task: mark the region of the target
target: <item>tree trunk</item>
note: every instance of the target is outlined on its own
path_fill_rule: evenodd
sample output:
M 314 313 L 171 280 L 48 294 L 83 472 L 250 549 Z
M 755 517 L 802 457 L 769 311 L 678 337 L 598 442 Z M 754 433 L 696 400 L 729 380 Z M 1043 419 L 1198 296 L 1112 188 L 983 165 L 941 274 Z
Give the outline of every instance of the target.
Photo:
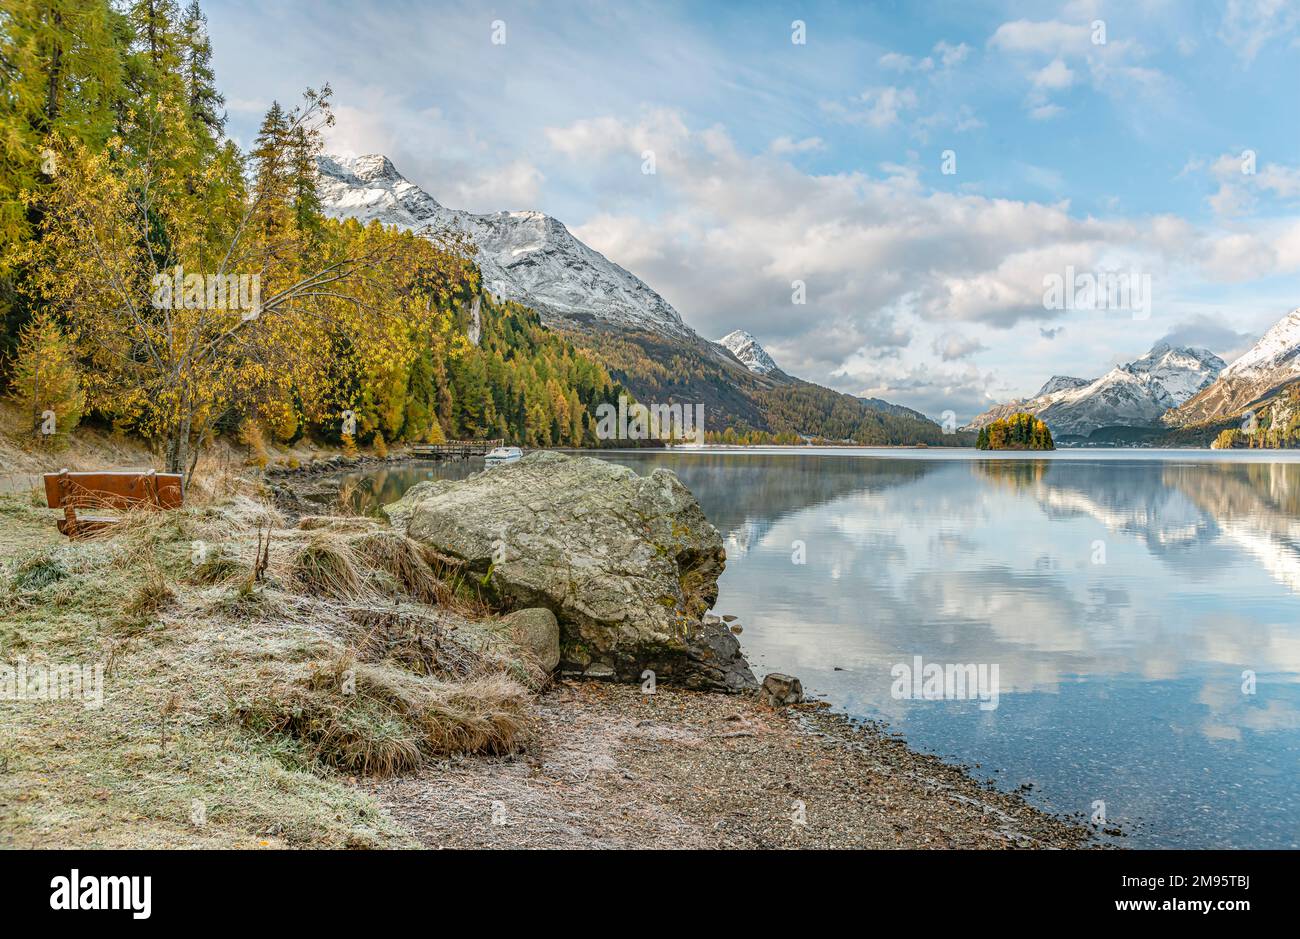
M 62 60 L 62 49 L 59 43 L 58 33 L 62 27 L 62 15 L 56 11 L 53 16 L 54 33 L 55 37 L 51 55 L 50 70 L 48 78 L 46 100 L 44 111 L 45 126 L 43 130 L 47 133 L 52 129 L 59 114 L 59 103 L 58 94 L 61 82 Z
M 177 427 L 173 428 L 168 437 L 165 455 L 166 465 L 166 472 L 186 474 L 190 445 L 189 441 L 191 425 L 191 418 L 185 417 Z M 183 481 L 188 485 L 188 479 Z

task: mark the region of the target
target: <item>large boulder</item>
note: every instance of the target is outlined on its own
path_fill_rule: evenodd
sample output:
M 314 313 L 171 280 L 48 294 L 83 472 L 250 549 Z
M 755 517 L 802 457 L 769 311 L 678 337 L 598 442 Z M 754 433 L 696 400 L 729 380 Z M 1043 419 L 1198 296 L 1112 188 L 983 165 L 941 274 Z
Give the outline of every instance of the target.
M 544 606 L 556 614 L 561 630 L 561 669 L 590 676 L 638 682 L 646 669 L 654 671 L 657 679 L 699 689 L 746 690 L 757 685 L 733 635 L 721 623 L 702 620 L 717 598 L 717 580 L 725 566 L 725 552 L 718 532 L 706 519 L 696 499 L 672 472 L 661 468 L 646 476 L 598 459 L 541 452 L 458 481 L 421 482 L 385 511 L 394 525 L 482 584 L 493 600 L 509 610 Z

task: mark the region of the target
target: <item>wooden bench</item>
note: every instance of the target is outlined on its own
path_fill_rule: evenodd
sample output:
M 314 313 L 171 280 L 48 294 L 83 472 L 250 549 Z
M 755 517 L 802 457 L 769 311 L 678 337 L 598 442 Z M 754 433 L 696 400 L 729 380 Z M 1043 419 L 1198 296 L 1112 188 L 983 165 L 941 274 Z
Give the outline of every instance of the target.
M 183 504 L 182 475 L 149 471 L 70 472 L 65 468 L 58 473 L 44 474 L 44 480 L 47 503 L 50 508 L 63 508 L 65 518 L 58 520 L 58 529 L 62 534 L 75 538 L 93 534 L 122 521 L 120 516 L 85 515 L 78 517 L 76 509 L 107 510 L 128 510 L 141 507 L 156 509 L 176 509 Z

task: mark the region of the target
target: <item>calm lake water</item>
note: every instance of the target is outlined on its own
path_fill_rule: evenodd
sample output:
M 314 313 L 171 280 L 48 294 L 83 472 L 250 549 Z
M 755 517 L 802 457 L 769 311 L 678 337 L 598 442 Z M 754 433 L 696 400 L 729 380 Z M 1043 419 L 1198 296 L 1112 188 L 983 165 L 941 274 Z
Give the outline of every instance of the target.
M 801 451 L 603 452 L 600 456 L 647 473 L 660 466 L 674 470 L 697 497 L 725 540 L 729 558 L 716 611 L 740 616 L 741 640 L 757 674 L 783 670 L 800 676 L 806 689 L 856 717 L 885 721 L 915 747 L 940 755 L 1009 790 L 1028 785 L 1027 797 L 1049 811 L 1092 818 L 1103 802 L 1107 826 L 1119 825 L 1131 847 L 1299 847 L 1300 841 L 1300 469 L 1296 454 L 1168 451 L 1059 451 L 1053 454 L 986 457 L 971 451 L 806 450 Z M 891 668 L 922 663 L 998 666 L 998 701 L 902 698 Z M 482 467 L 476 462 L 379 471 L 359 481 L 364 501 L 391 501 L 420 479 L 466 476 Z

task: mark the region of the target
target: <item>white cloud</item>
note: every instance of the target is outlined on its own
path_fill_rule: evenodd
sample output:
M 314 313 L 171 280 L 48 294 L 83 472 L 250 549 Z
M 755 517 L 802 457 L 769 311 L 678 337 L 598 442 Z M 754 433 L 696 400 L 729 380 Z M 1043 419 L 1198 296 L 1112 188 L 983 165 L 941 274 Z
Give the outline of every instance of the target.
M 1300 27 L 1300 5 L 1291 0 L 1228 0 L 1219 32 L 1219 37 L 1247 62 L 1252 61 L 1265 45 L 1276 39 L 1285 37 Z
M 1034 73 L 1032 81 L 1036 88 L 1049 90 L 1060 90 L 1068 88 L 1073 84 L 1076 75 L 1059 56 L 1042 69 Z
M 1001 344 L 988 333 L 1029 326 L 1038 342 L 1040 326 L 1058 326 L 1068 314 L 1043 308 L 1044 277 L 1073 266 L 1078 270 L 1136 270 L 1154 275 L 1157 306 L 1185 283 L 1238 280 L 1300 266 L 1300 225 L 1252 232 L 1202 231 L 1172 215 L 1106 220 L 1073 215 L 1068 202 L 1044 203 L 929 190 L 912 164 L 884 165 L 875 173 L 810 174 L 798 169 L 772 150 L 753 155 L 742 152 L 721 127 L 696 130 L 663 115 L 644 115 L 640 122 L 603 121 L 603 140 L 644 140 L 655 125 L 675 127 L 674 172 L 659 176 L 660 198 L 654 213 L 604 212 L 573 228 L 576 235 L 654 285 L 704 335 L 720 335 L 740 327 L 762 336 L 791 373 L 834 383 L 844 390 L 907 389 L 907 402 L 984 393 L 981 370 L 930 373 L 923 360 L 956 361 L 980 356 Z M 560 147 L 582 138 L 594 122 L 585 121 L 547 133 Z M 791 304 L 791 281 L 806 283 L 807 304 Z M 930 391 L 920 388 L 929 374 Z
M 813 152 L 825 149 L 825 142 L 819 137 L 811 137 L 795 140 L 788 136 L 782 136 L 772 141 L 770 148 L 772 153 L 782 155 Z
M 965 43 L 952 44 L 942 40 L 935 44 L 932 50 L 933 55 L 919 58 L 891 51 L 879 57 L 878 64 L 883 68 L 901 73 L 912 72 L 933 72 L 936 67 L 936 56 L 939 68 L 946 70 L 962 64 L 968 57 L 972 48 Z
M 1190 161 L 1184 172 L 1195 172 L 1204 168 L 1220 186 L 1207 200 L 1217 215 L 1225 217 L 1241 215 L 1256 208 L 1261 197 L 1280 204 L 1300 199 L 1300 165 L 1290 166 L 1274 162 L 1259 163 L 1256 157 L 1252 162 L 1248 151 L 1222 154 L 1206 167 L 1199 161 Z
M 898 123 L 900 112 L 916 108 L 918 104 L 918 97 L 912 89 L 893 86 L 866 89 L 847 107 L 831 101 L 822 106 L 828 113 L 847 123 L 864 125 L 876 129 L 883 129 Z
M 635 155 L 639 162 L 642 151 L 653 150 L 657 155 L 674 150 L 687 136 L 688 131 L 677 112 L 666 109 L 656 109 L 649 112 L 643 120 L 633 123 L 610 117 L 579 120 L 566 127 L 546 129 L 545 134 L 551 147 L 565 156 L 586 159 L 600 159 L 614 152 Z
M 1005 52 L 1022 53 L 1039 53 L 1058 56 L 1063 54 L 1084 55 L 1091 45 L 1091 31 L 1086 25 L 1052 21 L 1037 22 L 1022 19 L 1001 24 L 988 42 L 991 47 Z
M 899 72 L 911 71 L 918 67 L 918 63 L 911 56 L 890 52 L 881 56 L 878 62 L 880 66 L 886 69 Z M 932 67 L 934 62 L 930 59 L 925 59 L 926 68 Z
M 935 338 L 932 343 L 932 350 L 944 361 L 954 361 L 968 357 L 987 348 L 983 343 L 976 339 L 956 332 L 948 331 Z
M 1035 21 L 1021 19 L 1001 24 L 987 42 L 989 48 L 1010 58 L 1013 65 L 1021 69 L 1030 87 L 1024 107 L 1033 120 L 1047 120 L 1063 113 L 1063 106 L 1049 100 L 1050 93 L 1063 91 L 1086 81 L 1087 85 L 1141 114 L 1151 101 L 1171 94 L 1171 82 L 1158 69 L 1136 64 L 1147 53 L 1134 39 L 1108 36 L 1105 42 L 1095 42 L 1091 22 Z M 1083 6 L 1075 4 L 1071 11 L 1074 15 L 1091 16 Z
M 540 170 L 523 159 L 512 161 L 502 166 L 483 169 L 472 178 L 459 180 L 450 187 L 447 197 L 449 204 L 477 212 L 499 211 L 502 207 L 526 207 L 538 204 L 539 193 L 544 177 Z
M 940 58 L 944 68 L 951 68 L 963 63 L 968 57 L 972 48 L 963 42 L 953 46 L 945 41 L 940 41 L 935 45 L 933 50 Z
M 962 415 L 975 413 L 986 395 L 1005 392 L 981 363 L 1017 336 L 1047 344 L 1071 314 L 1043 308 L 1044 277 L 1071 266 L 1084 271 L 1136 271 L 1152 274 L 1155 314 L 1147 344 L 1159 334 L 1160 320 L 1174 309 L 1178 294 L 1193 284 L 1238 282 L 1300 269 L 1300 222 L 1244 230 L 1201 230 L 1174 215 L 1105 220 L 1075 217 L 1066 202 L 1051 204 L 930 191 L 910 165 L 883 165 L 878 173 L 805 174 L 770 152 L 746 156 L 717 128 L 690 132 L 679 150 L 680 171 L 661 181 L 669 186 L 666 208 L 652 219 L 610 212 L 574 229 L 576 234 L 658 288 L 706 336 L 744 328 L 763 336 L 786 370 L 845 390 L 895 400 L 935 413 L 949 406 Z M 1086 336 L 1091 357 L 1101 363 L 1132 339 L 1125 325 L 1092 318 L 1071 345 L 1071 356 L 1079 356 Z M 807 284 L 807 305 L 790 304 L 790 282 L 798 278 Z

